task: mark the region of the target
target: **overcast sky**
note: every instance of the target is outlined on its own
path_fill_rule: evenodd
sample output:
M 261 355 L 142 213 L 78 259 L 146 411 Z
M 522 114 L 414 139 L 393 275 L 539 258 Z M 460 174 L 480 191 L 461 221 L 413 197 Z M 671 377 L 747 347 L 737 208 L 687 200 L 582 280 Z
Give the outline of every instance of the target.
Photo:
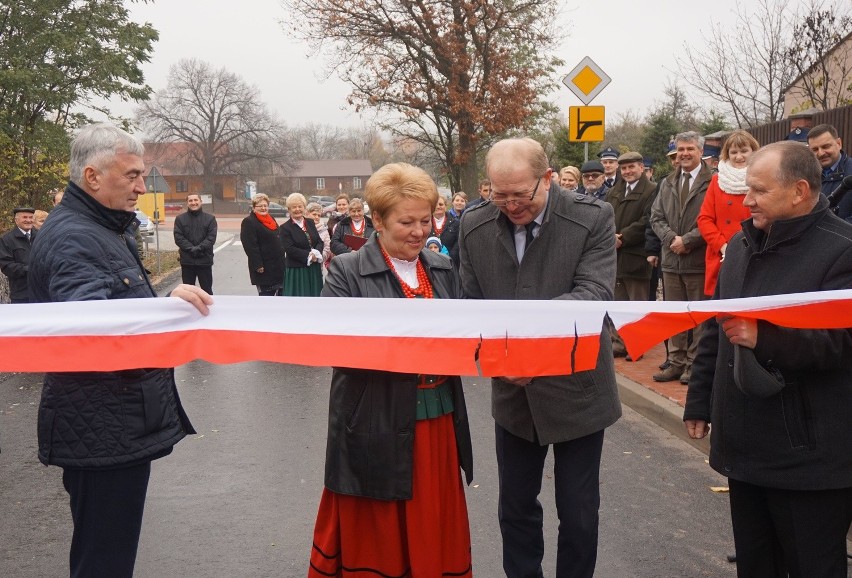
M 143 67 L 148 84 L 156 91 L 165 87 L 169 68 L 181 58 L 198 57 L 218 67 L 223 66 L 259 88 L 264 101 L 290 126 L 313 122 L 354 127 L 370 121 L 359 117 L 346 103 L 348 86 L 335 77 L 324 79 L 322 63 L 309 56 L 307 47 L 287 38 L 277 22 L 284 14 L 278 0 L 158 0 L 153 3 L 130 3 L 132 17 L 136 20 L 150 22 L 160 33 L 151 61 Z M 558 87 L 550 97 L 561 108 L 582 104 L 560 81 L 584 56 L 589 56 L 612 78 L 612 82 L 591 104 L 606 106 L 607 120 L 629 110 L 644 115 L 661 97 L 661 89 L 675 68 L 672 55 L 682 50 L 687 39 L 697 49 L 701 50 L 701 34 L 711 18 L 729 27 L 735 24 L 735 8 L 742 0 L 637 2 L 632 0 L 581 1 L 565 0 L 560 18 L 566 34 L 559 55 L 567 63 L 554 80 Z M 131 116 L 135 105 L 118 102 L 109 103 L 114 113 Z

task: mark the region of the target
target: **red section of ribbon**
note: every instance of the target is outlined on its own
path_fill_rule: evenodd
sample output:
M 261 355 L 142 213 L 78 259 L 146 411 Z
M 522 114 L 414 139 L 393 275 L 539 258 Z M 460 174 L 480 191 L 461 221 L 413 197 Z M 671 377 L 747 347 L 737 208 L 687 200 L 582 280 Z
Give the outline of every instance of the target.
M 642 318 L 634 322 L 626 324 L 617 331 L 624 341 L 627 349 L 633 359 L 637 359 L 651 348 L 670 336 L 695 327 L 701 322 L 715 315 L 712 313 L 694 313 L 685 312 L 681 313 L 649 313 Z
M 4 359 L 2 366 L 5 371 L 36 372 L 69 371 L 109 371 L 134 367 L 171 367 L 199 359 L 220 364 L 225 364 L 256 360 L 314 366 L 339 366 L 414 373 L 478 375 L 474 355 L 478 339 L 359 337 L 209 330 L 195 330 L 166 333 L 117 336 L 80 336 L 0 337 L 0 346 Z
M 313 366 L 336 366 L 401 372 L 458 375 L 480 375 L 474 358 L 478 346 L 482 376 L 506 375 L 521 376 L 571 374 L 571 353 L 575 342 L 574 338 L 492 339 L 481 341 L 476 339 L 452 338 L 381 337 L 289 334 L 231 331 L 194 330 L 168 333 L 118 336 L 46 336 L 27 338 L 0 337 L 0 350 L 4 353 L 3 369 L 7 371 L 36 372 L 67 371 L 109 371 L 133 367 L 174 367 L 200 358 L 219 365 L 254 360 Z M 576 371 L 594 369 L 597 360 L 599 335 L 580 339 L 575 357 Z

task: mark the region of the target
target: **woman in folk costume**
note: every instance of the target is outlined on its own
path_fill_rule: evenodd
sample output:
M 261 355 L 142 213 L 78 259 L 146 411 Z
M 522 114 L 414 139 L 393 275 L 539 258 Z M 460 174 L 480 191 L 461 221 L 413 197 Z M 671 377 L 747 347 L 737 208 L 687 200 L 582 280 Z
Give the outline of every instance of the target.
M 470 535 L 460 468 L 465 471 L 468 484 L 472 478 L 472 451 L 466 408 L 459 376 L 405 374 L 374 370 L 334 368 L 331 385 L 324 489 L 318 511 L 308 576 L 312 578 L 364 575 L 436 578 L 443 576 L 471 576 Z M 432 226 L 432 213 L 439 196 L 434 182 L 423 170 L 404 163 L 384 165 L 367 181 L 365 197 L 371 208 L 376 232 L 360 250 L 334 257 L 322 293 L 323 297 L 342 297 L 450 299 L 459 298 L 459 280 L 448 259 L 423 248 Z
M 708 187 L 697 221 L 698 228 L 706 243 L 704 295 L 713 296 L 719 272 L 728 242 L 734 234 L 741 230 L 740 223 L 750 217 L 750 210 L 743 206 L 743 200 L 748 190 L 745 182 L 747 162 L 752 153 L 760 147 L 757 141 L 751 134 L 743 130 L 735 130 L 726 139 L 721 151 L 718 173 L 713 175 Z
M 322 222 L 322 206 L 316 202 L 309 202 L 306 207 L 306 214 L 312 219 L 323 242 L 323 248 L 322 253 L 324 266 L 327 268 L 329 259 L 331 257 L 330 240 L 330 233 L 328 229 L 327 224 Z
M 371 218 L 365 216 L 363 202 L 357 198 L 350 201 L 348 207 L 348 216 L 339 221 L 335 227 L 331 239 L 331 250 L 334 255 L 339 255 L 348 253 L 355 250 L 348 242 L 350 237 L 356 237 L 364 239 L 368 239 L 372 234 L 374 230 Z
M 448 255 L 452 251 L 458 241 L 459 229 L 459 220 L 448 213 L 447 208 L 447 200 L 442 196 L 440 196 L 433 212 L 433 217 L 431 235 L 439 238 L 444 248 L 446 248 Z
M 280 228 L 281 239 L 285 254 L 285 270 L 283 296 L 317 297 L 320 293 L 323 281 L 321 264 L 323 260 L 322 252 L 324 244 L 312 218 L 306 214 L 306 199 L 301 193 L 292 193 L 287 197 L 286 204 L 290 217 Z

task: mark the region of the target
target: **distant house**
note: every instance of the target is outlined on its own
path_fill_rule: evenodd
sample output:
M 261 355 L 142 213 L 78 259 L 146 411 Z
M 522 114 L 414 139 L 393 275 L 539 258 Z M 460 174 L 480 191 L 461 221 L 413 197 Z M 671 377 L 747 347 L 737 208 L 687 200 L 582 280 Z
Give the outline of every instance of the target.
M 370 161 L 365 159 L 356 160 L 309 160 L 301 161 L 289 175 L 284 187 L 286 193 L 299 192 L 308 197 L 314 195 L 325 195 L 334 196 L 341 192 L 353 194 L 358 197 L 362 193 L 366 182 L 373 172 Z
M 144 143 L 145 150 L 144 159 L 146 170 L 144 177 L 148 175 L 152 167 L 156 167 L 169 186 L 170 190 L 164 197 L 165 203 L 183 202 L 189 193 L 208 194 L 217 199 L 228 200 L 235 200 L 238 180 L 238 175 L 231 173 L 213 175 L 212 190 L 205 190 L 202 166 L 193 156 L 194 144 L 187 142 L 168 142 L 166 143 Z
M 852 33 L 850 33 L 827 53 L 829 81 L 829 94 L 835 94 L 831 98 L 836 98 L 835 107 L 842 107 L 852 103 Z M 813 67 L 795 79 L 784 92 L 784 107 L 783 118 L 787 118 L 793 114 L 816 106 L 808 97 L 804 88 L 806 79 L 813 83 L 815 77 L 819 71 Z

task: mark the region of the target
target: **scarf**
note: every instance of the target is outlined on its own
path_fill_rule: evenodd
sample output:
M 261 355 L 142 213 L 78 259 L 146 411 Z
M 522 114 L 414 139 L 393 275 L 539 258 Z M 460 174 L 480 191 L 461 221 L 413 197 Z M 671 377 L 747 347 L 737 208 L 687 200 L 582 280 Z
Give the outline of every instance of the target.
M 722 192 L 733 195 L 744 195 L 748 192 L 748 187 L 745 183 L 746 173 L 746 167 L 740 168 L 735 168 L 727 161 L 721 161 L 718 166 L 718 183 Z
M 278 228 L 278 224 L 272 216 L 268 214 L 260 214 L 255 212 L 254 214 L 257 219 L 265 226 L 269 229 L 274 231 Z

